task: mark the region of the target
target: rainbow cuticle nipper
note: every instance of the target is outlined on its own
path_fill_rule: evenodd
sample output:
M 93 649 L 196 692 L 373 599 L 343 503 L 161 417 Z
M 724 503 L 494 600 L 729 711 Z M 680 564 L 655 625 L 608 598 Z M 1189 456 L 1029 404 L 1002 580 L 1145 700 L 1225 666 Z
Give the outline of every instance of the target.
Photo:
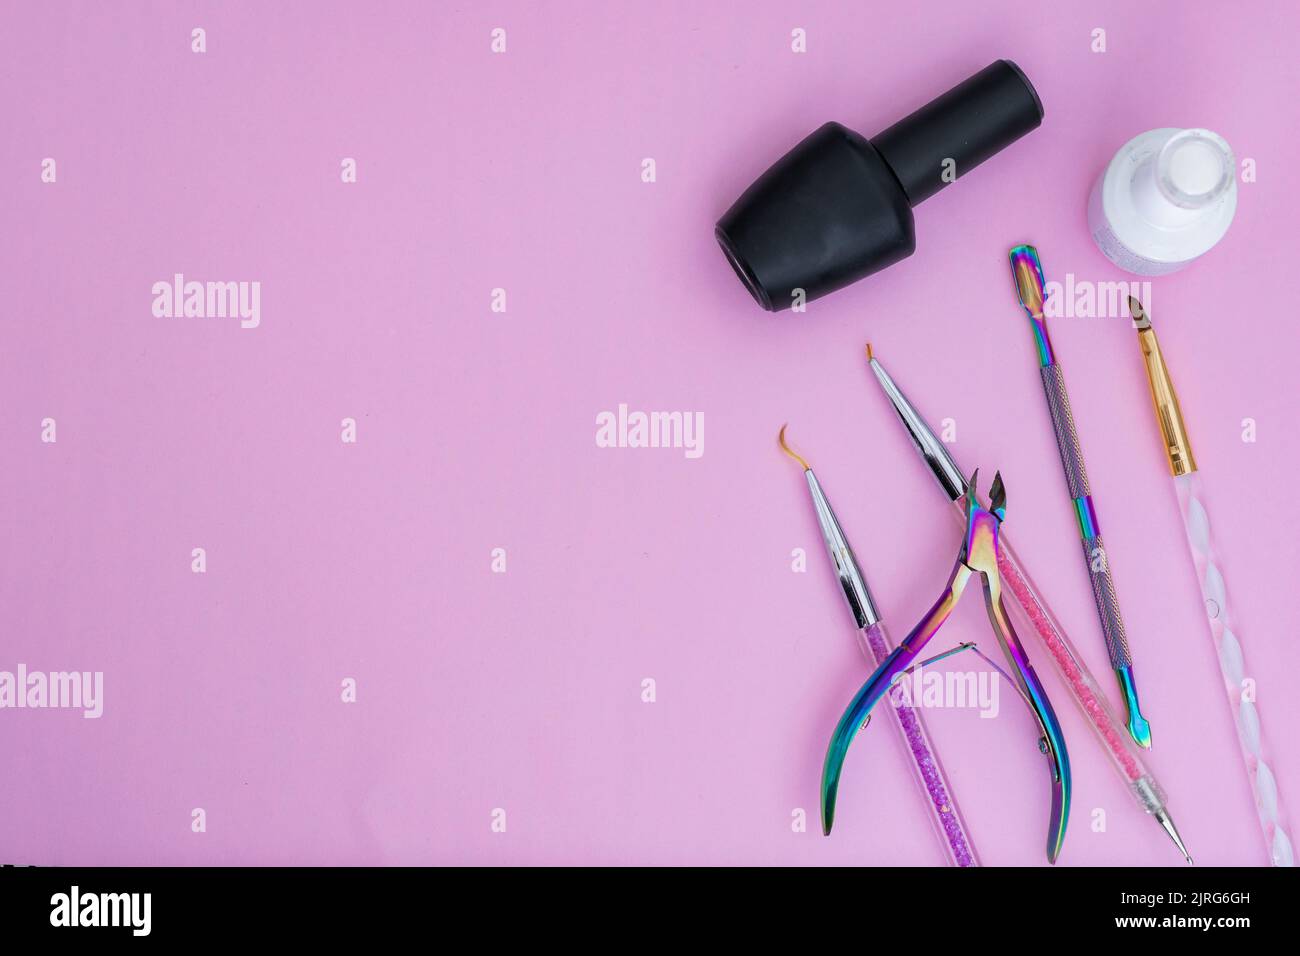
M 1046 296 L 1043 272 L 1037 250 L 1033 246 L 1021 245 L 1010 249 L 1010 262 L 1020 302 L 1029 317 L 1034 337 L 1042 382 L 1058 450 L 1082 541 L 1084 558 L 1111 666 L 1115 673 L 1125 702 L 1128 733 L 1140 747 L 1151 747 L 1151 726 L 1142 713 L 1132 667 L 1133 662 L 1111 572 L 1109 558 L 1102 539 L 1082 453 L 1062 372 L 1048 335 L 1044 310 Z
M 1063 843 L 1069 814 L 1071 780 L 1068 755 L 1063 734 L 1051 703 L 1007 617 L 998 568 L 998 532 L 1005 515 L 1005 490 L 999 473 L 990 490 L 990 507 L 984 508 L 977 499 L 978 471 L 972 477 L 965 496 L 966 528 L 960 551 L 944 592 L 924 617 L 881 664 L 854 697 L 835 728 L 828 747 L 823 770 L 821 797 L 823 832 L 829 835 L 833 825 L 838 786 L 848 746 L 868 719 L 874 706 L 916 661 L 921 651 L 946 621 L 973 576 L 980 576 L 990 624 L 1011 667 L 1016 688 L 1032 709 L 1040 729 L 1039 749 L 1051 760 L 1052 797 L 1046 848 L 1049 861 L 1055 863 Z

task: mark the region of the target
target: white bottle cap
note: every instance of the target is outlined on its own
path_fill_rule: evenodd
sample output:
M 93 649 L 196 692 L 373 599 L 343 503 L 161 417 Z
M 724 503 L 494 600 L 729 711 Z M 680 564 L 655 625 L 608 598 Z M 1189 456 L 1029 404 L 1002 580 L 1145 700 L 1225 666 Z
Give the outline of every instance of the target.
M 1156 181 L 1161 194 L 1170 202 L 1183 209 L 1201 209 L 1218 200 L 1231 185 L 1235 174 L 1235 160 L 1227 143 L 1214 132 L 1204 129 L 1186 129 L 1172 136 L 1161 149 L 1156 160 Z

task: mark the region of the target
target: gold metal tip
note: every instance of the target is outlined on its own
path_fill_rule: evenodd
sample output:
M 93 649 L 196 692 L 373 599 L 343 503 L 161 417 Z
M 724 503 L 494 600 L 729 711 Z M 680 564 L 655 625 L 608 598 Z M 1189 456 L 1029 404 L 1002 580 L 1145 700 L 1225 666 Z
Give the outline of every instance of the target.
M 779 433 L 778 438 L 779 445 L 786 454 L 796 461 L 803 467 L 805 471 L 810 471 L 811 467 L 805 459 L 791 449 L 787 443 L 785 438 L 785 434 L 788 423 L 782 426 Z
M 1144 308 L 1135 298 L 1130 297 L 1130 308 L 1134 310 L 1134 322 L 1146 369 L 1150 394 L 1171 474 L 1176 477 L 1196 471 L 1197 467 L 1187 430 L 1173 382 L 1154 329 Z
M 1131 314 L 1137 329 L 1145 329 L 1151 327 L 1150 319 L 1142 305 L 1136 298 L 1130 295 L 1128 301 Z
M 872 346 L 869 341 L 866 345 L 866 355 L 868 362 L 872 361 L 874 357 L 873 352 Z

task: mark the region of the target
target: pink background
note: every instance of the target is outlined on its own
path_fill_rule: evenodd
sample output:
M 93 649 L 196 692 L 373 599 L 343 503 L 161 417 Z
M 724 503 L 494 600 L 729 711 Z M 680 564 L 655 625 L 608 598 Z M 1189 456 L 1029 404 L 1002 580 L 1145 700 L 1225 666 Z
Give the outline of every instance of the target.
M 5 333 L 0 365 L 6 532 L 0 540 L 0 669 L 104 671 L 105 716 L 60 710 L 0 710 L 0 863 L 938 863 L 940 855 L 892 734 L 879 724 L 850 751 L 835 836 L 816 832 L 817 785 L 827 736 L 866 671 L 824 556 L 799 472 L 775 447 L 780 423 L 819 470 L 896 635 L 929 606 L 955 555 L 957 528 L 863 365 L 867 339 L 929 418 L 958 421 L 957 459 L 1006 476 L 1012 537 L 1099 678 L 1112 688 L 1024 322 L 1012 296 L 1006 248 L 1034 241 L 1051 279 L 1121 280 L 1088 239 L 1083 204 L 1092 179 L 1124 140 L 1155 125 L 1210 126 L 1259 166 L 1225 242 L 1189 271 L 1156 282 L 1153 311 L 1190 420 L 1236 618 L 1284 793 L 1299 794 L 1296 610 L 1295 280 L 1297 15 L 1291 3 L 1235 5 L 1229 16 L 1184 3 L 869 5 L 841 3 L 485 4 L 9 4 L 0 42 Z M 1260 864 L 1265 858 L 1146 395 L 1136 339 L 1123 319 L 1054 321 L 1155 738 L 1152 762 L 1191 850 L 1201 863 Z M 712 239 L 713 222 L 760 171 L 812 128 L 833 117 L 870 135 L 999 56 L 1019 62 L 1046 104 L 1044 127 L 919 208 L 916 256 L 799 314 L 764 315 L 736 281 Z M 999 720 L 951 709 L 929 715 L 986 864 L 1043 864 L 1046 782 L 1028 718 L 1004 690 Z M 1131 803 L 1034 640 L 1026 637 L 1068 735 L 1077 789 L 1062 865 L 1177 864 L 1174 847 Z M 262 323 L 152 317 L 150 285 L 180 271 L 195 280 L 260 280 Z M 618 407 L 705 412 L 705 453 L 596 448 L 594 416 Z M 994 648 L 977 597 L 970 596 L 945 633 Z M 495 26 L 508 29 L 508 54 L 488 52 Z M 508 573 L 490 573 L 492 548 L 508 549 Z M 208 53 L 189 52 L 193 26 L 207 29 Z M 508 289 L 508 313 L 489 311 L 492 288 Z M 57 418 L 58 444 L 40 442 L 42 418 Z M 359 421 L 356 445 L 339 441 L 343 417 Z M 190 573 L 193 547 L 207 548 L 207 574 Z M 358 703 L 339 702 L 343 678 L 358 680 Z M 808 30 L 808 53 L 790 52 L 792 28 Z M 808 549 L 808 574 L 791 573 L 794 547 Z M 1108 53 L 1090 52 L 1092 28 L 1107 29 Z M 339 182 L 346 156 L 358 159 L 359 182 Z M 57 159 L 58 183 L 40 182 L 42 158 Z M 1242 418 L 1258 420 L 1258 442 L 1242 443 Z M 658 182 L 640 181 L 642 158 L 657 160 Z M 809 832 L 791 832 L 793 809 L 808 811 Z M 207 833 L 190 832 L 194 807 L 206 809 Z M 507 833 L 490 830 L 495 807 L 508 811 Z M 645 677 L 657 681 L 657 703 L 640 701 Z

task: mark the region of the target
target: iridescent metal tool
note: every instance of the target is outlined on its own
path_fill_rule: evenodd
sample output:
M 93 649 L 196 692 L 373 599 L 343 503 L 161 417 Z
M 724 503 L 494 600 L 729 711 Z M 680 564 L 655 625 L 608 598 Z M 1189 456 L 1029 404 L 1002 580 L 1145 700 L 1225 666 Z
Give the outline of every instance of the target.
M 1127 728 L 1134 741 L 1144 748 L 1151 747 L 1151 727 L 1141 711 L 1133 669 L 1133 661 L 1111 571 L 1109 557 L 1104 545 L 1062 371 L 1048 335 L 1044 312 L 1045 282 L 1037 250 L 1033 246 L 1021 245 L 1009 250 L 1010 262 L 1019 300 L 1029 317 L 1040 364 L 1040 374 L 1061 462 L 1082 542 L 1082 551 L 1110 661 L 1123 695 L 1128 716 Z
M 839 781 L 848 747 L 878 701 L 887 693 L 899 676 L 911 667 L 924 647 L 946 621 L 973 576 L 980 577 L 990 624 L 1012 669 L 1017 689 L 1030 705 L 1040 728 L 1039 749 L 1050 758 L 1051 802 L 1046 850 L 1049 861 L 1055 863 L 1063 842 L 1068 819 L 1071 790 L 1069 762 L 1063 734 L 1046 693 L 1008 619 L 1003 602 L 999 563 L 998 531 L 1005 516 L 1005 490 L 999 473 L 991 486 L 989 507 L 982 506 L 976 494 L 978 471 L 972 477 L 965 497 L 966 525 L 962 545 L 944 591 L 926 615 L 869 678 L 846 709 L 831 738 L 824 765 L 822 783 L 822 821 L 825 834 L 832 830 Z

